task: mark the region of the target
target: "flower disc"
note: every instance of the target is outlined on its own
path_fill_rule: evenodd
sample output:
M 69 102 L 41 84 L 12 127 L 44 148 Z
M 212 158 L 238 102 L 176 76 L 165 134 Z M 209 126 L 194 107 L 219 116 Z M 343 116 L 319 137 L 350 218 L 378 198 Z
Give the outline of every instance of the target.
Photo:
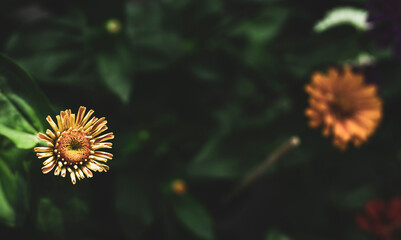
M 85 133 L 77 130 L 72 131 L 63 133 L 58 140 L 58 147 L 56 147 L 57 152 L 59 153 L 62 161 L 66 161 L 68 165 L 69 164 L 74 164 L 83 162 L 88 159 L 91 153 L 91 149 L 90 142 Z

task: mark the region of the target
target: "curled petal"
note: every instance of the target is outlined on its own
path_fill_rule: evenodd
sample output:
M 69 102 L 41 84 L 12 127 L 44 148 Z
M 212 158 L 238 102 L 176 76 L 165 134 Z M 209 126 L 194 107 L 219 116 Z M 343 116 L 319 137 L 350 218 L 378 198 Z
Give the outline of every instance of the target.
M 92 155 L 88 158 L 91 159 L 92 159 L 103 162 L 107 162 L 108 160 L 108 159 L 94 155 Z
M 45 175 L 46 174 L 52 170 L 56 164 L 56 163 L 57 162 L 53 161 L 48 164 L 42 167 L 42 171 Z
M 86 167 L 84 166 L 81 168 L 82 170 L 88 178 L 94 177 L 93 176 L 92 172 Z
M 76 126 L 80 126 L 82 120 L 86 109 L 86 107 L 82 106 L 81 106 L 78 111 L 77 117 L 76 120 Z
M 38 133 L 37 136 L 38 138 L 44 141 L 51 143 L 53 143 L 53 139 L 52 139 L 44 134 L 42 133 Z
M 91 134 L 92 137 L 95 137 L 107 130 L 109 128 L 107 126 L 103 126 L 96 131 Z
M 80 178 L 80 179 L 84 179 L 85 177 L 85 176 L 81 169 L 79 167 L 76 171 L 76 175 L 78 176 L 79 174 Z
M 54 175 L 59 175 L 59 174 L 61 170 L 62 165 L 59 164 L 56 168 L 54 172 Z
M 47 116 L 46 120 L 47 120 L 50 125 L 55 132 L 59 131 L 59 130 L 56 124 L 50 116 Z
M 76 183 L 76 178 L 75 173 L 76 172 L 72 171 L 70 173 L 71 182 L 75 185 Z
M 42 158 L 49 157 L 53 156 L 53 152 L 47 152 L 43 153 L 38 153 L 36 154 L 39 159 Z
M 101 151 L 95 151 L 95 155 L 105 158 L 109 159 L 109 160 L 113 158 L 113 154 Z
M 66 168 L 64 167 L 62 168 L 61 169 L 61 174 L 59 174 L 63 177 L 67 176 L 66 175 Z
M 109 140 L 114 139 L 114 134 L 111 132 L 95 138 L 95 142 L 98 143 L 99 143 Z
M 53 150 L 53 148 L 49 147 L 35 147 L 34 150 L 36 152 L 41 152 L 39 153 L 48 152 L 52 152 Z
M 100 149 L 103 148 L 110 148 L 112 147 L 112 143 L 95 143 L 92 148 L 94 150 Z
M 51 162 L 54 161 L 55 157 L 53 156 L 49 158 L 43 162 L 43 165 L 47 165 Z
M 46 132 L 46 134 L 50 136 L 53 140 L 57 138 L 56 136 L 51 130 L 47 129 Z
M 94 112 L 93 110 L 89 110 L 89 111 L 83 119 L 80 124 L 80 126 L 84 126 L 89 119 L 90 117 Z

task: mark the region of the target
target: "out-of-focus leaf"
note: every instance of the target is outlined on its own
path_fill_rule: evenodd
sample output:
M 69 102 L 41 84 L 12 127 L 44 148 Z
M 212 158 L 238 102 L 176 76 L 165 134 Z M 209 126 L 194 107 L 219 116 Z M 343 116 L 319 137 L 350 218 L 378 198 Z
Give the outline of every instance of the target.
M 234 34 L 243 34 L 253 43 L 267 43 L 275 37 L 285 20 L 288 15 L 288 10 L 284 8 L 269 8 L 261 15 L 251 21 L 246 21 L 239 26 L 234 32 Z
M 30 108 L 35 110 L 36 114 L 39 119 L 44 119 L 48 114 L 52 112 L 49 101 L 43 93 L 39 88 L 31 76 L 22 69 L 10 59 L 4 55 L 0 53 L 0 77 L 1 75 L 0 84 L 1 82 L 0 88 L 1 92 L 5 95 L 11 94 L 10 100 L 17 99 L 14 103 L 15 107 L 19 110 L 22 111 L 27 109 L 27 104 L 20 105 L 23 99 L 23 103 L 29 103 Z M 37 124 L 38 120 L 32 115 L 32 111 L 27 112 L 23 112 L 24 116 L 32 119 L 30 119 L 31 124 L 37 128 L 42 127 Z M 16 98 L 17 95 L 20 99 Z M 38 130 L 43 130 L 41 129 L 35 129 Z
M 18 185 L 17 178 L 18 178 L 17 174 L 13 174 L 10 169 L 4 161 L 0 160 L 0 170 L 1 174 L 0 177 L 1 185 L 3 185 L 4 192 L 6 193 L 7 199 L 8 199 L 10 203 L 15 203 L 17 200 L 17 191 Z
M 311 71 L 316 69 L 316 66 L 328 65 L 332 65 L 334 63 L 342 63 L 357 57 L 359 53 L 363 50 L 355 37 L 345 37 L 345 36 L 335 40 L 329 42 L 321 43 L 319 48 L 314 48 L 300 56 L 291 55 L 291 54 L 285 56 L 290 72 L 291 72 L 298 77 L 303 78 L 308 77 Z M 337 47 L 341 44 L 341 48 Z
M 232 159 L 218 159 L 212 158 L 207 161 L 198 162 L 194 162 L 189 165 L 187 171 L 188 176 L 192 178 L 209 178 L 226 179 L 237 178 L 243 174 L 243 169 L 238 165 L 236 161 L 232 161 Z
M 375 190 L 372 186 L 370 186 L 364 185 L 366 186 L 357 187 L 356 189 L 345 191 L 344 190 L 340 191 L 333 191 L 333 192 L 330 197 L 331 201 L 339 206 L 344 207 L 342 208 L 358 209 L 362 208 L 365 203 L 369 200 L 375 198 L 376 194 L 377 194 Z
M 116 201 L 116 210 L 122 225 L 123 230 L 127 236 L 128 236 L 132 239 L 138 239 L 141 235 L 146 229 L 153 221 L 153 214 L 150 207 L 150 200 L 147 195 L 146 191 L 137 182 L 133 182 L 131 178 L 122 177 L 117 180 Z
M 29 104 L 22 98 L 12 92 L 8 89 L 8 85 L 6 85 L 6 81 L 4 78 L 0 78 L 0 134 L 6 137 L 12 141 L 18 148 L 27 149 L 34 147 L 38 142 L 38 140 L 35 136 L 36 133 L 42 129 L 42 125 L 35 112 Z
M 249 42 L 249 43 L 245 51 L 245 60 L 253 65 L 258 65 L 263 64 L 264 60 L 264 56 L 266 58 L 267 46 L 272 39 L 277 36 L 285 22 L 289 14 L 288 9 L 280 7 L 270 7 L 265 10 L 262 14 L 251 20 L 242 22 L 233 32 L 233 36 L 242 36 L 246 38 Z
M 290 240 L 292 239 L 287 236 L 281 233 L 277 230 L 275 229 L 273 229 L 269 231 L 265 239 L 268 240 Z
M 26 184 L 20 174 L 16 172 L 12 172 L 8 165 L 1 158 L 0 161 L 0 208 L 4 208 L 0 212 L 0 218 L 9 225 L 16 226 L 20 225 L 24 220 L 24 219 L 28 205 L 28 198 L 27 193 Z
M 46 233 L 50 233 L 52 235 L 58 235 L 58 236 L 62 235 L 64 231 L 63 218 L 61 210 L 56 206 L 54 205 L 50 199 L 46 198 L 41 198 L 39 202 L 37 220 L 37 228 L 41 231 Z
M 17 192 L 15 178 L 5 163 L 0 159 L 0 221 L 10 226 L 15 226 L 16 220 L 16 215 L 15 211 L 10 202 L 14 200 L 15 202 L 16 190 Z
M 319 33 L 340 25 L 350 25 L 355 27 L 356 29 L 364 31 L 368 29 L 369 26 L 366 20 L 368 14 L 366 10 L 359 9 L 351 7 L 340 7 L 332 10 L 328 12 L 324 18 L 317 23 L 314 27 L 314 31 Z
M 241 127 L 260 126 L 260 127 L 267 126 L 272 123 L 272 122 L 285 114 L 289 114 L 293 107 L 293 103 L 290 97 L 283 95 L 283 96 L 279 98 L 273 102 L 269 104 L 263 112 L 258 116 L 254 118 L 249 118 L 244 120 L 240 123 Z
M 38 143 L 38 139 L 35 135 L 22 132 L 11 129 L 2 124 L 0 124 L 0 135 L 2 135 L 8 138 L 15 143 L 15 144 L 18 148 L 25 149 L 29 149 L 33 147 Z
M 85 79 L 85 84 L 95 76 L 95 73 L 88 74 L 89 63 L 93 63 L 93 59 L 89 56 L 89 32 L 86 25 L 84 17 L 78 14 L 71 14 L 74 15 L 63 18 L 53 18 L 33 24 L 28 28 L 23 28 L 10 37 L 6 47 L 6 53 L 15 58 L 15 60 L 30 72 L 34 76 L 39 80 L 49 82 L 82 84 L 82 79 Z M 93 67 L 93 64 L 89 67 Z
M 132 82 L 120 58 L 114 57 L 113 56 L 99 55 L 97 59 L 97 67 L 101 77 L 104 82 L 111 90 L 115 94 L 120 98 L 123 103 L 128 103 L 132 88 Z
M 76 222 L 81 221 L 86 217 L 89 212 L 89 208 L 87 204 L 79 198 L 77 197 L 73 197 L 68 201 L 68 205 L 66 213 L 66 222 L 68 218 L 68 220 Z
M 23 113 L 18 106 L 17 106 L 4 94 L 0 92 L 0 123 L 5 125 L 15 130 L 33 134 L 37 132 L 37 128 L 36 130 L 31 123 L 32 121 L 26 117 L 25 118 L 26 114 Z M 1 80 L 0 78 L 0 82 L 1 84 Z
M 194 199 L 186 195 L 178 198 L 174 200 L 173 205 L 174 211 L 177 217 L 185 227 L 186 227 L 195 234 L 203 239 L 214 239 L 214 233 L 212 221 L 211 217 L 205 208 L 198 202 Z
M 149 140 L 150 136 L 149 130 L 143 129 L 139 131 L 135 130 L 131 131 L 127 131 L 125 134 L 121 135 L 119 139 L 115 141 L 118 141 L 120 146 L 122 146 L 120 152 L 121 157 L 126 160 L 130 160 L 128 156 L 129 156 L 134 153 L 141 149 L 145 143 Z M 126 161 L 123 160 L 118 163 L 115 164 L 122 164 Z
M 1 222 L 10 226 L 14 226 L 15 224 L 15 212 L 13 208 L 11 206 L 6 198 L 4 190 L 2 185 L 0 185 L 0 220 Z
M 201 162 L 206 160 L 211 157 L 209 156 L 217 150 L 219 145 L 224 138 L 230 132 L 232 125 L 233 120 L 240 114 L 239 106 L 235 105 L 220 111 L 216 115 L 217 121 L 219 122 L 219 126 L 215 133 L 210 138 L 204 145 L 196 156 L 194 157 L 193 162 Z
M 145 4 L 140 4 L 131 2 L 126 5 L 127 25 L 127 29 L 128 35 L 132 44 L 134 59 L 132 66 L 129 66 L 137 72 L 160 70 L 176 61 L 179 57 L 183 55 L 183 44 L 178 34 L 172 31 L 168 31 L 163 25 L 163 10 L 160 4 L 156 4 L 152 2 Z

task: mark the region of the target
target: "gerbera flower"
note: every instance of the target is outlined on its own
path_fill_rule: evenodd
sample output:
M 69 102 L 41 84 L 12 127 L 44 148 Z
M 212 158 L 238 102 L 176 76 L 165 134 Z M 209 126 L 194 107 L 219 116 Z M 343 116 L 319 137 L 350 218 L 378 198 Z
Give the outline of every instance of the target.
M 370 32 L 374 36 L 378 39 L 381 47 L 393 47 L 393 50 L 396 55 L 401 56 L 401 0 L 376 0 L 371 3 L 369 7 L 369 13 L 367 21 L 372 26 Z
M 80 180 L 86 177 L 91 178 L 93 175 L 91 171 L 107 172 L 109 168 L 105 163 L 114 156 L 110 153 L 99 151 L 99 149 L 112 147 L 112 143 L 106 141 L 114 138 L 113 133 L 101 134 L 108 129 L 107 122 L 104 117 L 99 119 L 95 117 L 90 118 L 95 111 L 91 110 L 85 115 L 86 108 L 81 106 L 76 117 L 69 109 L 60 112 L 56 117 L 57 125 L 49 115 L 46 119 L 53 130 L 46 129 L 46 135 L 42 133 L 38 133 L 37 137 L 46 142 L 49 147 L 37 147 L 34 149 L 39 159 L 43 158 L 47 158 L 43 163 L 42 171 L 45 175 L 54 169 L 54 175 L 60 175 L 64 178 L 69 172 L 72 183 L 76 184 L 76 179 Z
M 384 240 L 397 240 L 401 238 L 401 198 L 394 197 L 388 205 L 383 200 L 376 200 L 370 201 L 365 204 L 365 213 L 356 215 L 356 221 L 359 227 L 364 230 L 373 234 Z
M 382 116 L 382 101 L 378 98 L 376 86 L 364 83 L 364 78 L 362 74 L 353 73 L 349 66 L 345 66 L 343 73 L 333 68 L 330 68 L 327 75 L 319 72 L 313 74 L 311 83 L 305 86 L 305 90 L 310 96 L 309 101 L 310 107 L 306 109 L 306 114 L 310 119 L 309 125 L 314 128 L 323 125 L 323 135 L 326 136 L 333 134 L 333 144 L 344 151 L 349 141 L 353 142 L 357 147 L 367 140 L 370 135 L 374 132 L 380 121 Z

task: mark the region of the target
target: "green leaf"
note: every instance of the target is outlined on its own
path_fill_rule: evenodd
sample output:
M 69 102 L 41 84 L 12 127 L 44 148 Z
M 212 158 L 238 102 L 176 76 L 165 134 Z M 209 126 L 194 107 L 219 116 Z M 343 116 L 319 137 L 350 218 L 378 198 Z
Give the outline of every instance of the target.
M 21 109 L 21 108 L 11 101 L 8 97 L 8 96 L 0 92 L 0 123 L 1 123 L 15 130 L 21 131 L 34 134 L 39 130 L 33 126 L 32 122 L 27 116 Z M 1 84 L 1 78 L 0 81 L 0 87 L 2 87 Z
M 132 88 L 132 83 L 120 58 L 114 57 L 113 56 L 99 55 L 97 59 L 97 67 L 101 77 L 103 81 L 111 90 L 115 94 L 120 98 L 123 103 L 128 103 Z
M 273 230 L 270 230 L 266 237 L 266 240 L 290 240 L 292 239 L 287 236 L 281 233 L 276 229 L 271 229 Z
M 7 95 L 0 92 L 0 134 L 6 137 L 12 141 L 18 148 L 24 149 L 28 149 L 34 147 L 38 143 L 38 139 L 36 138 L 35 134 L 43 128 L 35 112 L 23 99 L 9 91 Z M 6 86 L 0 77 L 0 90 L 4 90 Z
M 59 208 L 54 205 L 50 199 L 45 198 L 41 198 L 39 202 L 37 220 L 37 228 L 43 232 L 52 234 L 53 235 L 57 235 L 59 236 L 63 234 L 64 230 L 63 218 L 62 213 Z
M 356 210 L 362 208 L 365 203 L 369 200 L 374 198 L 377 194 L 375 189 L 371 186 L 366 185 L 364 186 L 359 186 L 350 190 L 339 189 L 334 191 L 330 193 L 329 197 L 331 202 L 336 203 L 337 206 L 340 206 L 345 209 L 354 209 Z
M 0 222 L 10 226 L 14 226 L 15 224 L 15 212 L 13 208 L 11 206 L 6 197 L 6 195 L 4 190 L 2 184 L 0 184 Z
M 153 214 L 151 210 L 150 204 L 150 200 L 144 187 L 138 184 L 138 181 L 132 181 L 132 179 L 127 177 L 120 177 L 117 182 L 116 201 L 116 210 L 121 221 L 121 226 L 124 232 L 133 239 L 138 239 L 146 229 L 154 220 Z
M 3 159 L 0 159 L 0 217 L 1 221 L 6 223 L 7 225 L 14 226 L 20 225 L 24 221 L 24 217 L 26 213 L 28 206 L 28 200 L 26 184 L 24 180 L 18 172 L 13 172 Z
M 39 127 L 37 118 L 41 119 L 45 119 L 46 116 L 53 112 L 49 102 L 47 98 L 39 88 L 36 83 L 31 76 L 16 64 L 12 60 L 6 56 L 0 53 L 0 75 L 1 79 L 0 83 L 0 89 L 3 94 L 10 97 L 9 98 L 11 101 L 16 99 L 17 95 L 19 99 L 13 103 L 17 109 L 20 108 L 21 113 L 26 115 L 27 118 L 37 130 L 42 130 L 40 125 Z M 27 110 L 27 104 L 20 104 L 23 103 L 29 103 L 30 108 L 35 110 L 35 116 L 32 115 L 32 111 L 22 112 Z
M 39 142 L 36 136 L 32 134 L 25 133 L 20 131 L 12 130 L 14 129 L 9 128 L 2 124 L 0 124 L 0 135 L 2 135 L 8 138 L 15 143 L 15 144 L 18 148 L 25 149 L 29 149 L 34 147 Z
M 246 21 L 241 22 L 238 27 L 234 29 L 232 35 L 238 37 L 245 37 L 248 41 L 245 51 L 245 56 L 246 61 L 252 65 L 260 66 L 267 63 L 268 51 L 268 44 L 278 35 L 289 15 L 288 9 L 281 7 L 269 7 L 261 14 L 254 18 Z
M 209 214 L 205 208 L 198 202 L 190 197 L 186 195 L 180 197 L 175 200 L 173 204 L 174 211 L 177 217 L 186 228 L 198 236 L 203 239 L 214 239 L 213 227 L 212 220 Z
M 188 167 L 187 174 L 192 178 L 206 178 L 227 179 L 237 178 L 243 175 L 243 170 L 237 163 L 237 162 L 230 159 L 216 158 L 215 156 L 211 156 L 211 158 L 206 161 L 199 162 L 193 161 Z
M 0 159 L 0 221 L 10 226 L 15 226 L 16 222 L 16 214 L 14 209 L 11 203 L 16 200 L 17 183 L 16 181 L 15 175 L 13 175 L 8 167 L 5 162 Z
M 317 23 L 314 27 L 314 31 L 319 33 L 340 25 L 350 25 L 354 27 L 358 30 L 365 31 L 369 28 L 369 26 L 366 20 L 367 18 L 367 11 L 360 9 L 349 7 L 339 7 L 332 10 L 328 12 L 324 18 Z
M 79 198 L 75 196 L 68 200 L 68 204 L 66 208 L 66 211 L 62 211 L 66 214 L 65 218 L 67 222 L 69 220 L 72 221 L 77 222 L 82 221 L 86 218 L 89 213 L 90 210 L 87 203 Z
M 17 193 L 17 187 L 18 189 L 17 182 L 17 175 L 12 173 L 12 172 L 6 163 L 0 159 L 0 173 L 1 173 L 0 177 L 0 181 L 3 186 L 4 191 L 10 203 L 14 203 L 18 200 L 16 199 Z

